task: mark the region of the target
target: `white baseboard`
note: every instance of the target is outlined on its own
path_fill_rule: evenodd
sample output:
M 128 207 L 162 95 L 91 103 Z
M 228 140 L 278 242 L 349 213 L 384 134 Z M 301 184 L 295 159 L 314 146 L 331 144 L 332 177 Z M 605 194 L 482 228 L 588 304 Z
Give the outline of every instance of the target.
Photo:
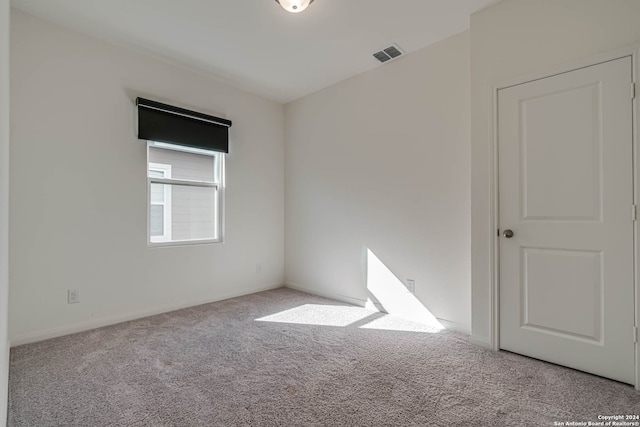
M 466 335 L 470 335 L 471 332 L 469 327 L 466 325 L 444 319 L 438 318 L 437 319 L 440 323 L 445 329 L 460 333 Z
M 365 306 L 367 301 L 360 299 L 347 296 L 330 292 L 320 291 L 314 290 L 301 285 L 292 283 L 285 283 L 285 287 L 296 290 L 313 295 L 319 296 L 330 299 L 350 304 L 361 307 Z
M 484 348 L 491 349 L 491 343 L 489 339 L 485 337 L 480 337 L 476 335 L 470 335 L 468 340 L 469 342 L 470 343 Z
M 70 325 L 65 325 L 17 336 L 10 339 L 10 346 L 14 347 L 18 346 L 85 331 L 151 316 L 170 312 L 182 309 L 224 300 L 269 290 L 284 287 L 281 283 L 235 292 L 232 292 L 201 300 L 196 300 L 175 304 L 169 304 L 137 311 L 94 319 Z

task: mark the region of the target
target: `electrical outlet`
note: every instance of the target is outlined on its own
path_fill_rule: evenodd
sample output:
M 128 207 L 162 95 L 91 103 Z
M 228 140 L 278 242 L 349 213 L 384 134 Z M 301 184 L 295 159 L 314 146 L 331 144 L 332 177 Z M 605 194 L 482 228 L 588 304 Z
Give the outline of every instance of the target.
M 68 292 L 68 304 L 80 303 L 79 289 L 69 289 Z
M 260 274 L 262 269 L 262 267 L 260 263 L 257 263 L 256 266 L 256 274 Z
M 407 289 L 410 293 L 415 293 L 415 280 L 411 279 L 407 279 L 406 281 L 406 285 L 405 285 Z

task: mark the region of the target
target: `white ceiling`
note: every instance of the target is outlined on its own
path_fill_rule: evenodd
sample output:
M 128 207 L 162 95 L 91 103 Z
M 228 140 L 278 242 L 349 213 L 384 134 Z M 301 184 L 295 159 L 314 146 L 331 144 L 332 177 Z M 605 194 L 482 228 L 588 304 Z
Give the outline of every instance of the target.
M 304 12 L 297 14 L 286 13 L 274 0 L 12 0 L 12 7 L 107 41 L 126 46 L 209 73 L 229 84 L 279 102 L 288 102 L 355 75 L 381 65 L 372 57 L 373 53 L 396 42 L 407 54 L 469 28 L 469 14 L 499 0 L 317 0 Z

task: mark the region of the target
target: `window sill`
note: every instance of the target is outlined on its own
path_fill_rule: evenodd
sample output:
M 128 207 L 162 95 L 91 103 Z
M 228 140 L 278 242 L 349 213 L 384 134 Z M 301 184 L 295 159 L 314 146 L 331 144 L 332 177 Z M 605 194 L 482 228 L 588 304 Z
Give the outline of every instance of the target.
M 205 240 L 189 240 L 179 241 L 157 242 L 148 242 L 148 248 L 159 248 L 167 247 L 186 246 L 203 245 L 216 244 L 221 244 L 225 242 L 221 239 L 209 239 Z

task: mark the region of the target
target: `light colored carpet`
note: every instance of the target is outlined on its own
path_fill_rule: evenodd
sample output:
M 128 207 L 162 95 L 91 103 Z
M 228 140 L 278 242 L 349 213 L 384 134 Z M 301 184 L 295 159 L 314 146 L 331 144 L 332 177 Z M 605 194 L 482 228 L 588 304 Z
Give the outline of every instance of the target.
M 174 312 L 11 349 L 9 426 L 448 426 L 492 426 L 553 425 L 554 421 L 597 421 L 598 415 L 640 414 L 640 396 L 630 386 L 509 353 L 488 351 L 467 343 L 466 337 L 450 332 L 431 333 L 425 328 L 393 317 L 283 288 Z

